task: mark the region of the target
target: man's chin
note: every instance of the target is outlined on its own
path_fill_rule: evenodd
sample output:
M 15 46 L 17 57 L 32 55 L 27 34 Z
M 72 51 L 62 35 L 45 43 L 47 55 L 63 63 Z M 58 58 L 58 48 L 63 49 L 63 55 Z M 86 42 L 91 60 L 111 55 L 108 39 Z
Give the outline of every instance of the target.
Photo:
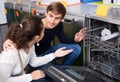
M 50 26 L 47 28 L 52 29 L 56 26 Z

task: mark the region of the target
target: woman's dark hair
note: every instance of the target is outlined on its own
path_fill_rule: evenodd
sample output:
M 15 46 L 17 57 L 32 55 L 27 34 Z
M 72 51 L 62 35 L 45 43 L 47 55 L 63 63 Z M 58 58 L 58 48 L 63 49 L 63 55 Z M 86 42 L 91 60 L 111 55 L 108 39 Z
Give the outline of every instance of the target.
M 23 19 L 20 24 L 18 23 L 13 24 L 11 27 L 9 27 L 8 33 L 6 37 L 6 39 L 10 39 L 11 40 L 17 45 L 17 49 L 26 48 L 30 47 L 28 46 L 28 42 L 32 41 L 34 37 L 34 36 L 39 35 L 40 35 L 43 29 L 43 25 L 40 17 L 36 16 L 28 16 L 24 18 Z
M 47 14 L 48 12 L 48 11 L 52 11 L 58 14 L 62 14 L 62 19 L 64 17 L 66 13 L 66 9 L 64 5 L 60 2 L 55 2 L 51 3 L 47 8 Z

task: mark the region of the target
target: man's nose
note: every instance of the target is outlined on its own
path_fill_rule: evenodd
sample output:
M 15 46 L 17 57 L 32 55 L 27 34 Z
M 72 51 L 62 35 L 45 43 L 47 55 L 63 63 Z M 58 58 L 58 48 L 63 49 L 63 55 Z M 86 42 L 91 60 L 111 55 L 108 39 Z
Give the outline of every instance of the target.
M 55 20 L 55 18 L 52 18 L 51 22 L 53 23 Z

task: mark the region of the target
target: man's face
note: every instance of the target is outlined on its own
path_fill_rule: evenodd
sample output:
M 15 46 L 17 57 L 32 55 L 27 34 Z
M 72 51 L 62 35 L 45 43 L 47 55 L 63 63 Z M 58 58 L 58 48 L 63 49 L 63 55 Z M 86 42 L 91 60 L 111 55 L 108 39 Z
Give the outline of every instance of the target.
M 55 14 L 54 12 L 50 11 L 49 11 L 45 14 L 46 18 L 46 22 L 47 28 L 52 29 L 59 24 L 60 21 L 61 23 L 62 18 L 62 14 L 57 14 L 59 13 Z

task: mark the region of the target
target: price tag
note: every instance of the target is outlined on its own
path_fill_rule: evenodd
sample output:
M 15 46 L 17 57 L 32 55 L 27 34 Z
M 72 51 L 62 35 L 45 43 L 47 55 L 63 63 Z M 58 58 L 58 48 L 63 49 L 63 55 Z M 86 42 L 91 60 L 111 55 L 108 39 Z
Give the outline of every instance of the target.
M 21 3 L 22 1 L 23 0 L 18 0 L 18 3 Z
M 4 14 L 7 14 L 7 10 L 8 9 L 4 8 Z
M 106 5 L 98 5 L 96 12 L 96 15 L 99 16 L 106 17 L 108 12 L 109 7 Z
M 9 2 L 9 0 L 6 0 L 6 2 Z
M 60 2 L 66 7 L 67 7 L 67 1 L 65 0 L 57 0 Z

